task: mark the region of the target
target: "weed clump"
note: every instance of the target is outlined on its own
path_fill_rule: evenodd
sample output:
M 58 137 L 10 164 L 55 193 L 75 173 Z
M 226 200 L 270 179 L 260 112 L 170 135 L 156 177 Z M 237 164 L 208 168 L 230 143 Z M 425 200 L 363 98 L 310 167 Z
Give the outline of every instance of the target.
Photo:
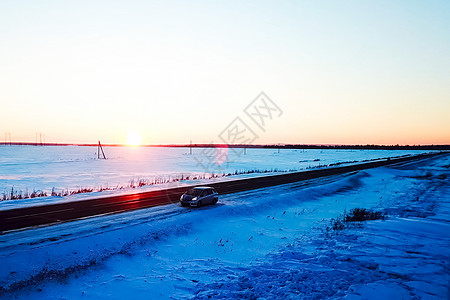
M 335 231 L 340 231 L 345 229 L 349 227 L 352 223 L 373 220 L 386 220 L 386 215 L 379 211 L 375 211 L 363 208 L 354 208 L 348 213 L 346 212 L 341 216 L 335 219 L 331 219 L 331 223 L 330 226 L 327 226 L 326 231 L 329 232 L 330 230 Z M 360 222 L 357 226 L 361 226 Z
M 355 208 L 350 211 L 350 213 L 345 215 L 345 221 L 348 222 L 360 222 L 370 220 L 384 220 L 386 219 L 386 215 L 379 211 L 375 211 L 362 208 Z

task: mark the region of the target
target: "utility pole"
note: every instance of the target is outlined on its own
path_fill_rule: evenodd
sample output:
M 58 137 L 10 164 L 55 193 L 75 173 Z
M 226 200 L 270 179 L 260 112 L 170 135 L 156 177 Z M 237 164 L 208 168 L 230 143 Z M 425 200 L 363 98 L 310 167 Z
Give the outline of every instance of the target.
M 11 145 L 12 144 L 11 137 L 11 133 L 9 132 L 5 132 L 5 145 L 7 144 Z
M 192 140 L 190 140 L 190 153 L 188 154 L 192 155 Z
M 98 150 L 97 148 L 98 159 L 101 159 L 100 154 L 100 150 L 102 153 L 102 159 L 105 159 L 106 161 L 106 157 L 105 155 L 101 144 L 99 140 L 98 143 Z

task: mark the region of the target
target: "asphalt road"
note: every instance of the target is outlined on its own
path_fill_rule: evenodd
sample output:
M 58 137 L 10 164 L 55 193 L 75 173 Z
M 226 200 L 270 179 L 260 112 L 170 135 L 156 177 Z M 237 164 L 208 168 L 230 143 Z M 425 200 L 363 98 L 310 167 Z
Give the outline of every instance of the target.
M 4 233 L 8 231 L 43 225 L 47 225 L 106 214 L 115 213 L 145 208 L 173 203 L 177 203 L 180 197 L 189 187 L 178 187 L 169 189 L 115 196 L 63 203 L 34 206 L 0 211 L 0 232 Z M 394 164 L 408 162 L 432 157 L 438 155 L 442 155 L 442 153 L 431 153 L 377 161 L 346 166 L 336 167 L 276 175 L 234 180 L 217 183 L 212 183 L 207 185 L 214 187 L 219 194 L 226 194 L 284 184 L 327 176 L 336 175 Z

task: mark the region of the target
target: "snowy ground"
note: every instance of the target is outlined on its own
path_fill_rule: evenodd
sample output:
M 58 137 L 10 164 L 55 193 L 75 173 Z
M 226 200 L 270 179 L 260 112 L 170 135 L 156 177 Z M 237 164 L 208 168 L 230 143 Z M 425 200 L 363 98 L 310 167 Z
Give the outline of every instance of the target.
M 196 298 L 287 298 L 410 299 L 445 299 L 449 297 L 450 244 L 450 154 L 400 166 L 367 170 L 349 174 L 222 196 L 218 205 L 193 210 L 172 205 L 66 223 L 54 226 L 0 235 L 0 284 L 4 298 L 88 299 L 109 298 L 115 299 Z M 332 220 L 355 207 L 369 208 L 387 213 L 387 220 L 369 221 L 352 225 L 342 230 L 330 230 Z

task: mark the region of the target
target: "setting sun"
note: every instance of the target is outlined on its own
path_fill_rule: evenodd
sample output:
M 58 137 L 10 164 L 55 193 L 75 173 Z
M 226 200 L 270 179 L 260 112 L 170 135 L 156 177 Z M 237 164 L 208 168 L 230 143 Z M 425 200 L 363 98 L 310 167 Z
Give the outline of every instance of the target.
M 141 143 L 142 139 L 140 134 L 138 132 L 134 131 L 129 131 L 127 135 L 126 144 L 130 146 L 137 146 L 141 145 Z

